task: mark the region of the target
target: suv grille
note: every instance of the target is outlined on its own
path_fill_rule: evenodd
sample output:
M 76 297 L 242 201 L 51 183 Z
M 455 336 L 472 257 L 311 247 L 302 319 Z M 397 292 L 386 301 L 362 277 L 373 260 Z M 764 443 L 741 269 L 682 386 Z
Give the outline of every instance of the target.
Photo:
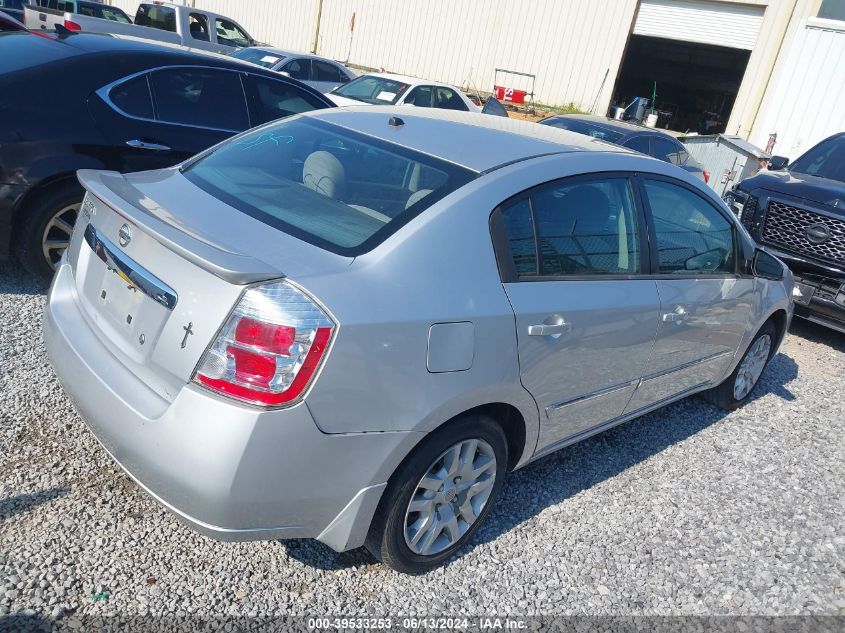
M 845 220 L 830 217 L 770 199 L 761 236 L 763 242 L 783 247 L 793 252 L 845 265 Z M 824 225 L 829 229 L 830 237 L 822 243 L 813 243 L 807 236 L 807 228 L 817 224 Z

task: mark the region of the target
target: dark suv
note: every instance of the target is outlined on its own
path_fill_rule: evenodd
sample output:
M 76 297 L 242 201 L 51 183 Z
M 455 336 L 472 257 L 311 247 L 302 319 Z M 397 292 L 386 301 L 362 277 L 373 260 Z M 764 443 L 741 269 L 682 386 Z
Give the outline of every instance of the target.
M 794 273 L 795 315 L 827 326 L 845 333 L 845 133 L 839 133 L 824 140 L 805 153 L 789 166 L 786 158 L 776 156 L 772 158 L 769 169 L 741 182 L 725 196 L 740 210 L 741 220 L 756 240 L 780 257 Z

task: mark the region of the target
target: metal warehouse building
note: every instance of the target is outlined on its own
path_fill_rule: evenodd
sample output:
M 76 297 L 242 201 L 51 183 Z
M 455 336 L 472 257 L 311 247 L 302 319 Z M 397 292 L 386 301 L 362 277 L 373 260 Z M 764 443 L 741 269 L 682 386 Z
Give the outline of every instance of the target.
M 665 114 L 659 125 L 682 131 L 698 131 L 706 119 L 709 131 L 733 133 L 765 148 L 772 134 L 778 134 L 774 152 L 794 157 L 825 136 L 845 129 L 845 0 L 444 0 L 188 0 L 184 3 L 227 15 L 239 21 L 256 39 L 293 50 L 312 51 L 351 64 L 444 81 L 484 91 L 493 90 L 495 68 L 535 75 L 535 101 L 552 105 L 573 104 L 581 109 L 605 115 L 613 104 L 629 103 L 634 96 L 651 97 L 656 83 L 658 109 Z M 525 76 L 500 74 L 497 83 L 524 90 L 532 88 Z M 132 15 L 139 0 L 111 0 Z

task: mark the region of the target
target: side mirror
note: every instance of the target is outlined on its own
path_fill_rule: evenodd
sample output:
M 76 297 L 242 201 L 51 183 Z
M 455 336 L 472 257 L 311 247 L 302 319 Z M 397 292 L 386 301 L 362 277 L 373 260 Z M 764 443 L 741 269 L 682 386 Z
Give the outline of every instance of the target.
M 755 276 L 775 280 L 781 280 L 784 276 L 784 264 L 777 258 L 764 250 L 756 248 L 752 265 L 752 271 Z
M 773 156 L 769 161 L 768 170 L 773 171 L 779 171 L 784 169 L 788 166 L 789 162 L 789 158 L 782 156 Z
M 497 116 L 508 117 L 510 116 L 504 106 L 495 97 L 491 96 L 486 100 L 481 113 Z

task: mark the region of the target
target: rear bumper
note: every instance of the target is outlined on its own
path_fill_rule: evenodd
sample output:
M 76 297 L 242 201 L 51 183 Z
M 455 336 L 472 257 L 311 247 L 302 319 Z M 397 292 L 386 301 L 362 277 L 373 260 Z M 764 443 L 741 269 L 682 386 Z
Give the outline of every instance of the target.
M 25 185 L 7 184 L 0 184 L 0 260 L 6 259 L 9 255 L 11 250 L 11 236 L 13 225 L 13 218 L 14 210 L 25 190 Z
M 186 385 L 171 403 L 162 400 L 141 382 L 104 347 L 80 310 L 70 267 L 63 264 L 53 281 L 45 312 L 43 331 L 49 357 L 66 391 L 92 432 L 113 458 L 142 488 L 194 529 L 214 538 L 233 541 L 284 538 L 318 538 L 339 551 L 362 545 L 377 503 L 393 469 L 419 437 L 416 433 L 323 434 L 317 427 L 305 403 L 285 410 L 265 411 L 244 407 L 215 396 L 193 385 Z M 157 411 L 154 416 L 140 412 Z

